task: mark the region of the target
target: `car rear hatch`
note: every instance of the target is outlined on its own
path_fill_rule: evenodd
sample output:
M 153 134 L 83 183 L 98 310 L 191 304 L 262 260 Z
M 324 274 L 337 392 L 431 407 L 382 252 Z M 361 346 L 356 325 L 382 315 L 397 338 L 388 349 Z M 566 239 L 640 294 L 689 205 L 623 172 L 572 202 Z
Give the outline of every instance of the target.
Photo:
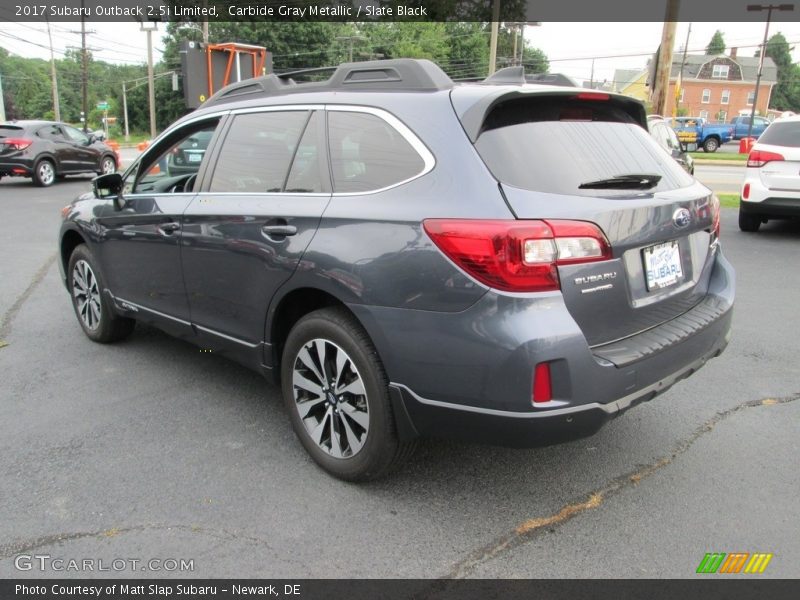
M 9 124 L 0 124 L 0 157 L 18 154 L 19 150 L 19 144 L 17 143 L 24 135 L 25 131 L 23 127 Z
M 610 259 L 587 262 L 568 261 L 557 268 L 564 301 L 592 347 L 620 340 L 662 324 L 688 311 L 703 299 L 707 291 L 718 232 L 718 203 L 709 190 L 692 178 L 648 134 L 642 105 L 627 97 L 568 89 L 529 92 L 524 88 L 498 93 L 492 102 L 460 103 L 454 90 L 454 106 L 481 157 L 499 183 L 500 189 L 517 220 L 538 219 L 552 224 L 555 232 L 560 220 L 585 221 L 598 225 L 610 245 Z
M 800 192 L 800 121 L 774 122 L 761 136 L 752 150 L 748 160 L 748 168 L 758 168 L 761 181 L 769 190 L 779 193 L 783 191 L 790 192 Z

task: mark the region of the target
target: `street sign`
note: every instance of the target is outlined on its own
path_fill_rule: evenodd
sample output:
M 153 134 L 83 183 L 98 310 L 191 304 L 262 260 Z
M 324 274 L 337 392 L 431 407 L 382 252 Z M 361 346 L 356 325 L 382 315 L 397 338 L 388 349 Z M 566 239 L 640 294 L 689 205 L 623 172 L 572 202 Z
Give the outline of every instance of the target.
M 99 110 L 104 110 L 104 111 L 109 109 L 109 103 L 105 101 L 97 103 L 96 108 Z

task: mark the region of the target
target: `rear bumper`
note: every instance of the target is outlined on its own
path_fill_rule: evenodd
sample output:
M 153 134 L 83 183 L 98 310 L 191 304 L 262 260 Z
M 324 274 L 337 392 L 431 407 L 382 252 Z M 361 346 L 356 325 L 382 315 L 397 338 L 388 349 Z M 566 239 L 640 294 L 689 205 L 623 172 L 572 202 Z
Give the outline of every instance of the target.
M 33 172 L 33 161 L 25 159 L 16 159 L 0 158 L 0 175 L 9 176 L 19 176 L 30 177 Z
M 740 211 L 745 214 L 755 214 L 766 217 L 778 218 L 783 217 L 800 217 L 800 193 L 797 198 L 787 197 L 768 197 L 759 202 L 754 202 L 743 200 L 740 201 Z
M 381 356 L 390 379 L 395 410 L 402 431 L 425 436 L 454 438 L 513 447 L 529 447 L 551 444 L 593 434 L 610 419 L 638 402 L 650 400 L 724 351 L 729 339 L 735 286 L 732 266 L 717 252 L 706 300 L 684 315 L 655 328 L 613 344 L 591 349 L 558 294 L 520 297 L 488 293 L 469 310 L 453 314 L 403 310 L 355 305 L 351 307 L 368 331 Z M 553 401 L 534 407 L 531 401 L 533 366 L 544 361 L 550 362 L 553 385 Z

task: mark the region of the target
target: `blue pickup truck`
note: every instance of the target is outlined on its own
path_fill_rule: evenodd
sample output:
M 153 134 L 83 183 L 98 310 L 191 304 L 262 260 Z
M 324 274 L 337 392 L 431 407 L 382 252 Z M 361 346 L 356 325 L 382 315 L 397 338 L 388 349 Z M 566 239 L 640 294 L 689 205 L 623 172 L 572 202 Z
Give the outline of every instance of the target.
M 734 128 L 734 139 L 741 139 L 748 136 L 748 130 L 750 122 L 750 116 L 740 116 L 732 119 L 731 124 Z M 754 116 L 751 137 L 758 138 L 770 123 L 770 121 L 764 117 Z
M 733 139 L 734 127 L 729 124 L 710 124 L 705 119 L 697 117 L 678 117 L 671 120 L 671 126 L 676 132 L 681 143 L 685 147 L 692 145 L 703 148 L 705 152 L 715 152 L 721 145 Z

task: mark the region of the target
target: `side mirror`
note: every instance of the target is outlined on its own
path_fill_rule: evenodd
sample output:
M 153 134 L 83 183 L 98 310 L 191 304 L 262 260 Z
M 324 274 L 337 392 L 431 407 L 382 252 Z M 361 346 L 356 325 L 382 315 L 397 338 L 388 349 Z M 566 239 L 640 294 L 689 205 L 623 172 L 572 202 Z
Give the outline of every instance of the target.
M 91 133 L 87 134 L 87 138 L 86 145 L 90 145 L 97 141 L 97 137 L 94 134 Z
M 92 180 L 94 196 L 99 199 L 110 198 L 114 198 L 114 206 L 116 210 L 122 210 L 122 197 L 123 181 L 121 173 L 109 173 L 97 177 Z

